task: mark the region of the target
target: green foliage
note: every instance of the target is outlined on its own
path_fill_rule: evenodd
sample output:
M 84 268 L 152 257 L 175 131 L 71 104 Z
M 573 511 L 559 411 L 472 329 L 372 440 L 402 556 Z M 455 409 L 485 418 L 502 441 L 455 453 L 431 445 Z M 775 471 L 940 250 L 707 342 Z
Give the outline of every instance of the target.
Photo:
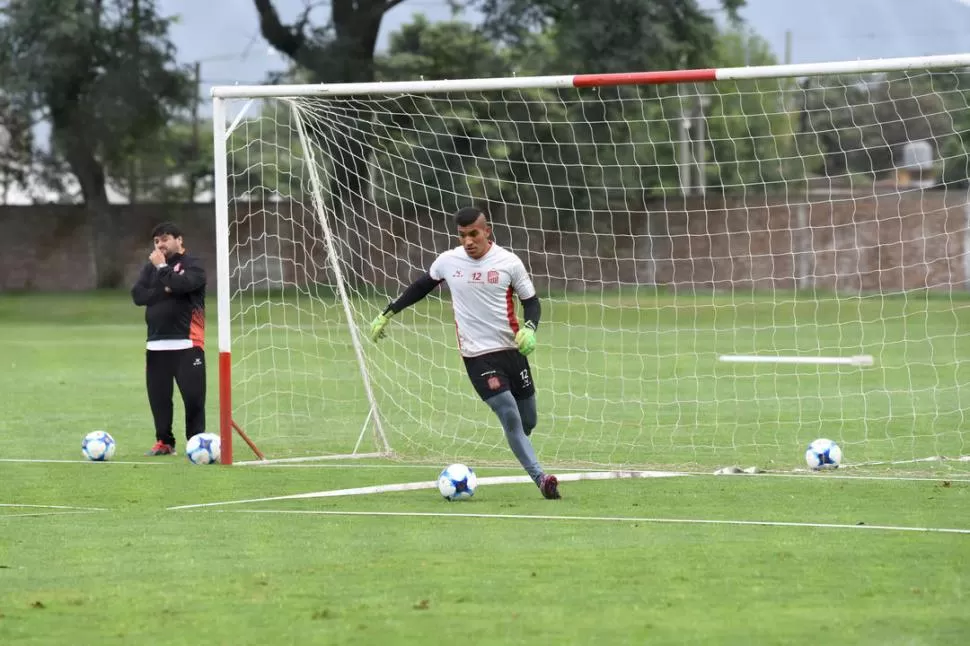
M 699 94 L 707 100 L 708 155 L 707 184 L 719 190 L 766 188 L 797 178 L 800 168 L 792 164 L 794 143 L 783 83 L 750 81 L 709 86 L 616 87 L 591 90 L 533 90 L 473 95 L 414 95 L 386 100 L 376 112 L 374 131 L 374 191 L 380 205 L 397 212 L 450 211 L 472 200 L 543 208 L 545 226 L 571 226 L 599 211 L 620 208 L 640 209 L 646 195 L 680 191 L 676 157 L 677 121 L 692 110 Z M 507 76 L 519 71 L 540 74 L 552 72 L 543 65 L 559 65 L 555 36 L 534 35 L 503 46 L 464 22 L 431 23 L 420 17 L 392 36 L 389 53 L 377 62 L 381 80 L 442 79 L 475 76 Z M 734 28 L 718 36 L 708 62 L 719 65 L 776 63 L 766 42 L 749 32 Z
M 966 185 L 970 180 L 970 71 L 963 69 L 934 71 L 928 74 L 927 81 L 935 92 L 944 100 L 947 112 L 944 133 L 938 140 L 938 147 L 942 168 L 941 178 L 944 183 Z
M 693 0 L 599 0 L 595 2 L 576 2 L 572 0 L 470 0 L 464 5 L 476 7 L 485 16 L 484 27 L 487 34 L 501 42 L 520 44 L 527 42 L 538 32 L 549 32 L 559 54 L 554 62 L 559 73 L 627 71 L 642 69 L 671 69 L 683 66 L 693 67 L 703 65 L 713 47 L 717 32 L 714 20 Z M 722 6 L 732 18 L 737 18 L 737 10 L 744 5 L 744 0 L 722 0 Z
M 790 106 L 790 79 L 717 82 L 715 92 L 706 95 L 711 103 L 706 110 L 710 160 L 707 170 L 708 185 L 727 190 L 764 190 L 777 189 L 802 176 L 803 168 L 795 152 L 793 121 L 797 118 Z M 773 65 L 778 63 L 767 42 L 749 30 L 742 28 L 731 28 L 718 36 L 712 63 L 717 67 L 738 67 L 746 65 Z
M 132 143 L 121 162 L 113 166 L 108 180 L 112 188 L 132 202 L 191 202 L 212 191 L 213 161 L 212 122 L 208 119 L 196 122 L 191 116 L 174 117 L 166 127 Z
M 303 74 L 315 83 L 367 82 L 375 80 L 374 52 L 384 13 L 405 0 L 330 0 L 330 18 L 325 24 L 311 25 L 309 18 L 314 6 L 308 1 L 299 19 L 290 25 L 282 22 L 273 0 L 252 0 L 258 14 L 261 33 L 269 44 L 302 68 Z M 328 190 L 346 203 L 358 204 L 367 190 L 366 184 L 368 160 L 363 139 L 367 132 L 348 135 L 348 129 L 356 126 L 355 122 L 337 118 L 320 136 L 317 143 L 321 146 L 333 145 L 343 151 L 343 163 L 330 166 Z M 361 115 L 363 122 L 369 119 Z
M 418 212 L 427 210 L 452 211 L 470 201 L 501 201 L 526 205 L 584 205 L 581 159 L 567 106 L 553 91 L 529 90 L 494 94 L 409 96 L 394 100 L 388 110 L 378 110 L 374 128 L 375 166 L 374 191 L 382 205 L 397 211 Z M 420 17 L 392 36 L 388 56 L 377 63 L 383 77 L 389 80 L 421 78 L 431 79 L 509 75 L 521 59 L 520 52 L 497 45 L 470 25 L 461 22 L 429 23 Z
M 460 21 L 430 22 L 420 13 L 409 23 L 390 35 L 389 54 L 378 59 L 377 64 L 380 79 L 390 80 L 475 78 L 508 75 L 511 60 L 510 51 L 497 47 L 491 40 L 472 25 Z
M 680 191 L 679 160 L 680 122 L 704 109 L 705 185 L 716 191 L 781 190 L 815 172 L 858 176 L 883 174 L 894 168 L 906 140 L 924 138 L 935 142 L 947 181 L 966 178 L 970 123 L 964 74 L 905 74 L 807 81 L 805 86 L 788 79 L 575 90 L 534 90 L 484 94 L 388 97 L 371 113 L 333 103 L 325 119 L 317 119 L 319 142 L 327 145 L 326 123 L 354 129 L 370 151 L 372 195 L 387 209 L 406 212 L 447 211 L 471 200 L 541 207 L 546 217 L 565 227 L 600 210 L 641 209 L 646 196 Z M 482 30 L 458 21 L 431 24 L 421 16 L 392 35 L 389 53 L 375 61 L 379 80 L 443 79 L 710 66 L 772 65 L 778 62 L 765 41 L 736 22 L 722 31 L 694 0 L 612 0 L 596 3 L 575 3 L 564 0 L 472 0 L 457 4 L 475 7 L 486 17 Z M 722 4 L 734 18 L 742 2 L 728 0 Z
M 10 98 L 0 93 L 0 204 L 5 200 L 5 191 L 12 186 L 22 187 L 27 185 L 29 170 L 33 161 L 34 137 L 29 116 L 24 110 L 12 104 Z
M 228 158 L 227 162 L 230 179 L 230 195 L 240 195 L 247 192 L 247 197 L 258 199 L 270 198 L 275 195 L 285 195 L 302 200 L 310 188 L 305 168 L 306 157 L 299 140 L 297 128 L 292 109 L 293 103 L 285 100 L 267 100 L 259 114 L 241 121 L 238 126 L 230 135 L 227 145 Z M 303 121 L 312 136 L 314 127 L 321 127 L 321 122 L 326 122 L 327 117 L 311 113 L 304 113 Z M 317 153 L 317 162 L 325 162 L 324 150 L 320 148 Z
M 312 137 L 326 157 L 343 161 L 326 164 L 332 192 L 368 193 L 362 178 L 370 179 L 370 192 L 380 204 L 397 211 L 448 210 L 471 199 L 542 207 L 549 218 L 565 223 L 620 203 L 636 208 L 646 194 L 678 186 L 669 108 L 659 101 L 661 93 L 652 88 L 622 88 L 603 91 L 522 91 L 472 96 L 412 96 L 390 99 L 372 112 L 337 101 L 327 103 L 325 118 L 314 121 Z M 482 30 L 457 21 L 433 24 L 420 17 L 391 36 L 390 53 L 373 61 L 374 18 L 388 7 L 366 11 L 344 0 L 332 3 L 332 23 L 322 26 L 309 25 L 308 12 L 290 26 L 282 24 L 271 0 L 254 0 L 266 40 L 305 69 L 310 81 L 370 80 L 372 71 L 378 80 L 436 79 L 671 68 L 708 64 L 718 35 L 714 20 L 693 0 L 614 0 L 580 4 L 563 0 L 455 0 L 455 6 L 476 9 L 486 17 Z M 744 0 L 723 0 L 722 5 L 733 19 Z M 351 57 L 357 62 L 352 70 L 345 65 Z
M 575 133 L 564 105 L 550 91 L 530 90 L 503 96 L 413 97 L 398 100 L 394 114 L 379 113 L 375 130 L 375 165 L 379 170 L 374 183 L 375 192 L 387 208 L 409 212 L 452 211 L 470 201 L 501 201 L 515 204 L 572 208 L 584 208 L 581 158 L 575 140 Z
M 175 51 L 167 35 L 171 20 L 160 16 L 154 0 L 10 0 L 0 11 L 0 78 L 4 79 L 1 91 L 8 109 L 0 115 L 8 122 L 33 124 L 46 117 L 51 125 L 50 157 L 43 156 L 28 136 L 16 140 L 24 157 L 60 168 L 66 163 L 77 178 L 85 201 L 103 201 L 105 176 L 124 177 L 137 150 L 160 135 L 176 111 L 187 105 L 193 89 L 186 71 L 175 64 Z
M 970 136 L 970 76 L 964 71 L 941 71 L 930 72 L 903 72 L 827 78 L 807 81 L 801 104 L 810 138 L 822 155 L 817 171 L 830 176 L 858 173 L 878 177 L 890 174 L 902 160 L 903 147 L 908 141 L 925 140 L 933 144 L 935 156 L 941 161 L 943 182 L 966 182 Z

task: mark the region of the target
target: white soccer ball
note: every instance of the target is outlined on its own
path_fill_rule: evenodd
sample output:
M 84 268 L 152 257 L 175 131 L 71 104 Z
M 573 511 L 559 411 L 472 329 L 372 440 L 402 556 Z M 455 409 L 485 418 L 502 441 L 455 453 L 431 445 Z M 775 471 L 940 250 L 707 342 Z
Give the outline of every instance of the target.
M 821 438 L 813 441 L 808 447 L 805 453 L 805 459 L 808 466 L 813 470 L 832 469 L 838 468 L 842 460 L 842 449 L 833 441 L 825 438 Z
M 473 496 L 477 487 L 477 477 L 473 470 L 463 464 L 451 464 L 442 471 L 438 479 L 438 489 L 442 496 L 449 501 L 469 498 Z
M 110 434 L 102 430 L 97 430 L 89 433 L 83 438 L 81 446 L 83 456 L 92 461 L 106 461 L 112 458 L 115 453 L 116 447 L 116 442 Z
M 219 463 L 221 452 L 221 440 L 220 436 L 212 433 L 202 433 L 192 436 L 188 441 L 186 447 L 186 453 L 188 460 L 194 464 L 202 465 Z

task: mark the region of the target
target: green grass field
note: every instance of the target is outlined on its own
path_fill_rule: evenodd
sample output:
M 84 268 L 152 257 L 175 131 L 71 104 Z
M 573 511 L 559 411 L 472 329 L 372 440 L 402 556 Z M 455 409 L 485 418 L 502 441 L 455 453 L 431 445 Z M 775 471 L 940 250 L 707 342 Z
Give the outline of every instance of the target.
M 801 466 L 800 451 L 816 437 L 830 437 L 840 442 L 851 464 L 896 464 L 938 456 L 954 458 L 970 453 L 965 414 L 970 405 L 970 298 L 959 294 L 844 297 L 787 293 L 677 295 L 644 289 L 624 292 L 559 295 L 544 298 L 539 350 L 531 357 L 542 419 L 534 441 L 541 457 L 564 466 L 602 465 L 711 470 L 739 462 L 784 472 Z M 352 452 L 369 407 L 342 309 L 332 300 L 290 294 L 234 303 L 235 418 L 275 457 Z M 470 458 L 490 463 L 507 461 L 509 453 L 488 412 L 472 391 L 456 351 L 450 303 L 432 298 L 395 317 L 383 342 L 363 344 L 384 427 L 393 448 L 411 458 Z M 719 363 L 721 354 L 795 355 L 804 358 L 873 355 L 874 367 Z M 377 301 L 355 301 L 352 306 L 363 329 L 380 306 Z
M 794 475 L 801 444 L 823 428 L 800 428 L 796 419 L 836 423 L 850 462 L 964 454 L 966 393 L 965 303 L 921 298 L 792 304 L 788 312 L 760 301 L 732 310 L 705 296 L 685 308 L 668 299 L 614 310 L 593 322 L 593 303 L 552 301 L 544 321 L 545 351 L 534 362 L 548 421 L 536 431 L 540 454 L 565 472 L 586 462 L 691 466 L 696 475 L 650 479 L 565 482 L 562 501 L 544 501 L 531 484 L 483 485 L 472 501 L 447 504 L 432 490 L 261 502 L 180 510 L 169 507 L 433 480 L 447 455 L 468 455 L 482 477 L 520 474 L 505 466 L 500 434 L 467 394 L 449 402 L 445 387 L 429 377 L 436 366 L 460 375 L 427 310 L 395 321 L 387 347 L 369 357 L 395 444 L 412 460 L 259 467 L 193 467 L 182 458 L 144 458 L 153 436 L 143 385 L 142 320 L 124 294 L 24 295 L 0 296 L 0 644 L 424 644 L 448 640 L 478 644 L 592 643 L 643 644 L 965 644 L 970 638 L 970 480 L 965 463 L 849 469 L 841 474 Z M 363 421 L 346 339 L 321 333 L 338 310 L 329 308 L 277 327 L 274 345 L 289 351 L 260 349 L 265 337 L 243 335 L 234 349 L 244 381 L 235 393 L 255 437 L 279 454 L 342 449 L 356 438 Z M 723 351 L 755 350 L 766 334 L 776 349 L 877 348 L 878 371 L 712 367 L 704 361 Z M 120 445 L 113 464 L 89 464 L 80 458 L 80 438 L 95 427 L 109 429 Z M 709 468 L 741 457 L 777 472 L 762 476 L 712 476 Z M 210 422 L 216 415 L 214 316 L 210 317 Z M 586 352 L 576 341 L 602 326 L 603 353 Z M 693 342 L 694 354 L 676 356 L 672 329 Z M 331 397 L 319 394 L 319 385 L 344 384 Z M 639 375 L 667 369 L 645 386 Z M 624 411 L 645 392 L 657 394 Z M 319 334 L 313 347 L 306 328 Z

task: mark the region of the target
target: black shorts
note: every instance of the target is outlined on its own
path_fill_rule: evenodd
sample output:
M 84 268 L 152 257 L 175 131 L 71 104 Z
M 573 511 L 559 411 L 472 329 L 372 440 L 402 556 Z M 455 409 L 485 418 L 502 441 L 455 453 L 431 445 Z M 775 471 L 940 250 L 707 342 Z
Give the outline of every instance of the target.
M 518 400 L 527 399 L 535 394 L 535 389 L 528 360 L 517 350 L 508 349 L 469 358 L 463 358 L 468 376 L 480 397 L 485 400 L 507 390 Z

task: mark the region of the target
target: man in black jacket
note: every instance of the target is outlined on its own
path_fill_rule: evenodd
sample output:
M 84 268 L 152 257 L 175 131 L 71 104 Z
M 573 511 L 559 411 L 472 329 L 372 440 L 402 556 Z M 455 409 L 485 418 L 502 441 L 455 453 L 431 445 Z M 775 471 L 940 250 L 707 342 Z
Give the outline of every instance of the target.
M 173 433 L 173 381 L 178 385 L 185 408 L 186 439 L 205 431 L 205 414 L 206 378 L 204 348 L 206 274 L 197 259 L 185 253 L 181 231 L 175 224 L 167 222 L 157 226 L 152 233 L 154 248 L 131 293 L 135 305 L 146 307 L 147 340 L 146 351 L 146 382 L 149 402 L 154 420 L 156 442 L 146 455 L 174 455 L 176 442 Z

